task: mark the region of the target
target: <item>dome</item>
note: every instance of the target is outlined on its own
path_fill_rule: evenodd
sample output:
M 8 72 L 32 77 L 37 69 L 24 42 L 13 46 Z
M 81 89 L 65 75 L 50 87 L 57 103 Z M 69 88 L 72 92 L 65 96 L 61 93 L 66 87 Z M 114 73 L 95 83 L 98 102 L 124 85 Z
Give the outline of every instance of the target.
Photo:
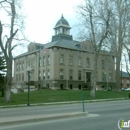
M 56 23 L 55 27 L 58 26 L 62 24 L 68 26 L 69 26 L 69 24 L 66 19 L 65 20 L 62 14 L 62 18 L 61 16 L 60 21 L 59 19 L 57 23 Z

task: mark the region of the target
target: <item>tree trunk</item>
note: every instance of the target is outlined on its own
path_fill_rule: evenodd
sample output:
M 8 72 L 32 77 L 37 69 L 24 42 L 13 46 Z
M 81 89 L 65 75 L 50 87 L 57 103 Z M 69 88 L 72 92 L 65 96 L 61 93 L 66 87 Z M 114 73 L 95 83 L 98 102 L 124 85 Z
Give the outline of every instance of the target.
M 91 91 L 91 95 L 90 93 L 91 97 L 95 97 L 95 91 L 94 86 Z
M 121 81 L 122 83 L 121 79 L 120 66 L 120 58 L 118 56 L 116 59 L 116 87 L 117 91 L 121 91 Z
M 5 94 L 5 98 L 6 102 L 11 102 L 11 93 L 12 79 L 12 58 L 9 58 L 7 62 L 8 66 L 7 64 L 7 75 L 6 80 L 7 78 L 6 83 L 6 87 Z
M 6 102 L 11 102 L 11 90 L 10 85 L 8 86 L 7 84 L 6 88 L 5 97 Z
M 94 57 L 94 68 L 93 75 L 93 79 L 92 83 L 93 81 L 92 86 L 90 96 L 95 97 L 96 96 L 95 93 L 97 82 L 97 63 L 98 57 L 95 52 Z

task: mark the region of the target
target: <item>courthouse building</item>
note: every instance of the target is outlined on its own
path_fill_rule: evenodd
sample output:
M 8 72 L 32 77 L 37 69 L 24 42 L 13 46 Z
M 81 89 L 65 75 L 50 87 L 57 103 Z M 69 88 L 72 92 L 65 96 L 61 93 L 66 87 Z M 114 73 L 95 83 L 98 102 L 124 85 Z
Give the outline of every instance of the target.
M 93 50 L 93 46 L 90 41 L 81 42 L 73 40 L 73 36 L 69 34 L 71 28 L 69 24 L 66 19 L 62 16 L 58 21 L 55 26 L 54 29 L 55 33 L 50 42 L 46 44 L 38 43 L 33 42 L 28 45 L 28 51 L 25 53 L 18 56 L 14 58 L 14 83 L 15 85 L 19 84 L 23 85 L 27 83 L 28 81 L 28 74 L 27 69 L 30 65 L 31 69 L 30 76 L 30 80 L 33 85 L 37 87 L 39 86 L 42 87 L 54 89 L 73 89 L 78 88 L 76 89 L 81 89 L 81 86 L 88 88 L 92 87 L 91 86 L 93 73 L 94 54 Z M 97 79 L 98 85 L 105 87 L 107 86 L 111 87 L 114 86 L 115 80 L 115 58 L 109 53 L 111 52 L 101 51 L 100 55 L 98 59 L 98 66 Z

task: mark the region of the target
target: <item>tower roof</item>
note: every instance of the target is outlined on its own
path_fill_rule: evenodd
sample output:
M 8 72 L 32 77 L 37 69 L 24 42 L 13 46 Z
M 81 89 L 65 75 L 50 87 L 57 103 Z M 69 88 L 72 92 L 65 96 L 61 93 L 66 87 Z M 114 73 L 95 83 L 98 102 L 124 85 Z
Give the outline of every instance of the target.
M 70 27 L 68 22 L 67 21 L 63 16 L 63 14 L 56 24 L 55 27 L 62 25 L 64 25 Z

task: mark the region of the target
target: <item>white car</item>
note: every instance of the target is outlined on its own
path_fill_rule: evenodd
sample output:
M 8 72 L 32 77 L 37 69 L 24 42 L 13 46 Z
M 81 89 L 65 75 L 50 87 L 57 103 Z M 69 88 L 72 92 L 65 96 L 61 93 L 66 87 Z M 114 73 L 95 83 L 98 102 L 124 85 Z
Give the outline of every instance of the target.
M 130 91 L 130 88 L 126 88 L 125 91 Z

